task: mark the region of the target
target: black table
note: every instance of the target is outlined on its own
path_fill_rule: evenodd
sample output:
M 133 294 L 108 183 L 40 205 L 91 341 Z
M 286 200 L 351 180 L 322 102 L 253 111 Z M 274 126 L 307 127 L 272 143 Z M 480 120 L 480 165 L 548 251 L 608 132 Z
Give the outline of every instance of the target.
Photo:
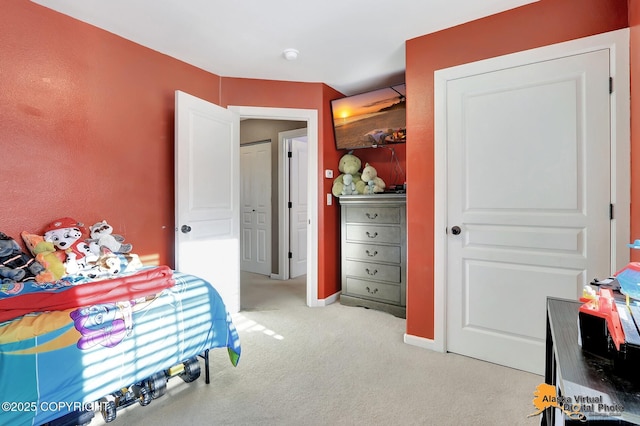
M 579 410 L 586 418 L 586 422 L 565 416 L 560 409 L 551 407 L 546 409 L 542 416 L 541 425 L 572 424 L 623 425 L 640 424 L 640 379 L 629 380 L 629 376 L 615 369 L 612 360 L 594 355 L 582 350 L 578 342 L 579 337 L 578 312 L 581 302 L 552 298 L 547 298 L 547 322 L 545 380 L 547 384 L 554 385 L 559 399 L 565 398 L 570 399 L 569 403 L 575 404 L 577 399 L 583 400 Z M 579 406 L 567 407 L 571 412 Z M 636 369 L 640 370 L 640 365 L 636 365 Z

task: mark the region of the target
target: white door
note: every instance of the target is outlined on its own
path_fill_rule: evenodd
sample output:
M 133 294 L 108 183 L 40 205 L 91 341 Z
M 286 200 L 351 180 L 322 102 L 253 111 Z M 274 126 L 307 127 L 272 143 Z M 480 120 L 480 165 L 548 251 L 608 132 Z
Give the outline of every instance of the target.
M 261 143 L 240 145 L 241 191 L 241 270 L 264 275 L 271 274 L 271 177 L 271 144 L 269 140 Z
M 198 276 L 210 282 L 221 295 L 229 312 L 236 313 L 240 307 L 239 200 L 239 116 L 233 112 L 182 92 L 176 90 L 175 121 L 175 162 L 176 222 L 175 255 L 176 270 Z
M 307 223 L 308 219 L 307 204 L 307 189 L 308 185 L 307 178 L 308 151 L 307 137 L 305 136 L 291 139 L 290 176 L 290 196 L 291 208 L 289 209 L 290 217 L 290 248 L 291 256 L 289 264 L 290 266 L 290 278 L 294 278 L 306 274 L 307 256 Z
M 581 294 L 582 287 L 595 277 L 607 277 L 610 273 L 610 137 L 609 50 L 598 51 L 455 79 L 447 82 L 447 179 L 448 199 L 446 346 L 449 351 L 540 374 L 544 369 L 546 296 L 575 299 Z

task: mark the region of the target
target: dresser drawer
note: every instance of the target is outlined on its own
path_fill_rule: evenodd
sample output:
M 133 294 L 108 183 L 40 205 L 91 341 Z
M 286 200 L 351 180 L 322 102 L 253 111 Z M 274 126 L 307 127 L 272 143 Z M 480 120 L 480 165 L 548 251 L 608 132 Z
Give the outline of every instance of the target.
M 401 216 L 400 209 L 396 207 L 384 207 L 368 206 L 364 207 L 348 206 L 346 209 L 346 221 L 349 223 L 378 223 L 399 224 L 401 220 Z
M 401 263 L 401 246 L 384 246 L 368 244 L 354 243 L 345 243 L 344 253 L 343 254 L 346 258 L 363 260 L 373 262 Z
M 348 224 L 346 227 L 346 241 L 358 241 L 370 243 L 383 243 L 400 244 L 401 238 L 401 228 L 397 226 L 384 226 L 362 225 Z
M 351 278 L 346 278 L 346 293 L 350 295 L 359 296 L 369 299 L 375 299 L 386 302 L 396 304 L 400 304 L 400 286 L 396 285 L 362 280 Z
M 401 282 L 401 270 L 400 266 L 390 265 L 384 265 L 373 263 L 350 260 L 346 260 L 345 265 L 345 271 L 347 276 L 356 277 L 380 281 L 385 281 L 397 283 Z

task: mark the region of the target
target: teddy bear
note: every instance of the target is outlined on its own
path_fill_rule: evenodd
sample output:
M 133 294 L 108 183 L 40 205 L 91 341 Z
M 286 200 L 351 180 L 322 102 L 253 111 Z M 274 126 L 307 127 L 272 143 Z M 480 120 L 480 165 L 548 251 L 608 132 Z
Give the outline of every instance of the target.
M 377 176 L 377 170 L 372 166 L 368 163 L 366 163 L 361 175 L 361 181 L 358 188 L 357 188 L 360 193 L 367 194 L 371 194 L 383 192 L 386 186 L 385 182 L 381 178 Z
M 353 176 L 350 174 L 345 174 L 343 177 L 343 184 L 342 195 L 351 195 L 356 193 L 356 186 L 354 182 L 353 181 Z
M 0 233 L 0 277 L 17 282 L 34 279 L 41 273 L 45 271 L 44 266 L 34 259 L 22 251 L 20 247 L 14 239 L 1 232 Z
M 92 255 L 88 245 L 84 241 L 82 237 L 85 231 L 84 224 L 69 217 L 66 217 L 55 220 L 46 226 L 43 235 L 45 241 L 52 242 L 57 249 L 55 253 L 64 264 L 67 275 L 73 275 L 86 266 L 87 260 L 87 255 Z
M 358 190 L 358 184 L 361 180 L 360 172 L 353 174 L 341 174 L 336 178 L 334 180 L 332 188 L 332 194 L 337 197 L 339 197 L 342 195 L 349 195 L 347 194 L 343 194 L 343 189 L 345 185 L 344 181 L 345 177 L 348 181 L 350 179 L 355 186 L 355 190 L 352 190 L 351 194 L 355 195 L 356 194 L 361 194 Z M 345 176 L 350 176 L 348 178 Z
M 22 231 L 21 235 L 26 247 L 38 262 L 43 265 L 46 271 L 36 276 L 37 283 L 49 282 L 53 282 L 61 279 L 66 273 L 64 264 L 60 260 L 56 254 L 56 248 L 53 243 L 49 241 L 45 241 L 43 236 Z
M 332 189 L 332 192 L 334 196 L 338 197 L 342 195 L 354 194 L 357 192 L 352 189 L 349 193 L 349 188 L 345 191 L 348 193 L 342 193 L 345 186 L 344 179 L 346 175 L 351 175 L 351 178 L 346 179 L 352 181 L 347 183 L 350 187 L 352 182 L 355 186 L 360 179 L 360 175 L 359 171 L 361 167 L 361 160 L 350 152 L 341 157 L 338 168 L 341 173 L 334 181 Z
M 105 247 L 115 253 L 129 253 L 132 249 L 132 244 L 123 244 L 124 239 L 121 235 L 113 234 L 113 227 L 104 220 L 103 221 L 96 223 L 90 227 L 90 239 L 86 241 L 89 243 L 90 249 L 95 255 L 100 255 L 100 248 Z

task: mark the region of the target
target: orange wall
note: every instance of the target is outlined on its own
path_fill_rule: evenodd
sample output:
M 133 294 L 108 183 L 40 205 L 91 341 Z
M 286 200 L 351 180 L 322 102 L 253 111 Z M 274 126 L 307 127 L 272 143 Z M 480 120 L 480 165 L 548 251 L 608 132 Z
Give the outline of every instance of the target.
M 632 148 L 631 153 L 631 234 L 630 241 L 640 238 L 640 209 L 637 207 L 640 202 L 640 185 L 633 184 L 640 181 L 640 150 L 632 147 L 640 147 L 640 0 L 629 0 L 630 51 L 631 98 L 631 144 Z M 631 250 L 632 258 L 633 261 L 640 261 L 640 250 Z
M 136 253 L 150 256 L 165 265 L 173 262 L 174 215 L 173 204 L 173 134 L 174 90 L 179 89 L 213 102 L 219 99 L 219 77 L 25 0 L 5 0 L 0 17 L 0 144 L 3 158 L 0 175 L 4 190 L 3 201 L 0 205 L 0 230 L 17 239 L 22 230 L 38 232 L 49 222 L 59 217 L 70 216 L 88 225 L 105 218 L 133 246 Z
M 442 31 L 407 41 L 406 46 L 406 80 L 408 93 L 407 100 L 407 129 L 413 140 L 421 142 L 407 144 L 407 177 L 409 182 L 407 192 L 408 249 L 407 334 L 432 339 L 434 334 L 434 109 L 433 75 L 436 70 L 488 58 L 627 27 L 627 0 L 542 0 L 535 3 Z

